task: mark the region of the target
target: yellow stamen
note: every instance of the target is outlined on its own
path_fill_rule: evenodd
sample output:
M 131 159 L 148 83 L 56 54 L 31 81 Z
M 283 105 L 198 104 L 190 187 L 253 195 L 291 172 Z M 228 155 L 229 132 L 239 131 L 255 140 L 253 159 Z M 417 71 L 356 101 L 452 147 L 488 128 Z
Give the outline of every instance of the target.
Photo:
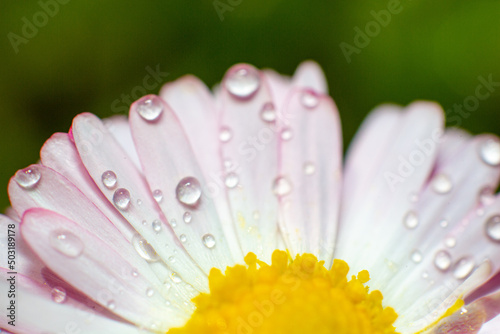
M 210 294 L 201 294 L 194 299 L 197 309 L 183 328 L 173 329 L 168 334 L 198 333 L 277 334 L 311 333 L 318 334 L 391 334 L 396 333 L 393 324 L 398 316 L 392 308 L 382 306 L 383 297 L 380 291 L 369 292 L 369 288 L 364 285 L 371 278 L 366 270 L 360 272 L 348 281 L 347 276 L 350 267 L 344 261 L 335 260 L 331 269 L 327 270 L 324 266 L 324 261 L 318 261 L 314 255 L 304 253 L 291 261 L 285 251 L 274 251 L 271 266 L 258 260 L 255 254 L 250 253 L 244 258 L 247 266 L 237 265 L 226 270 L 225 275 L 218 269 L 212 269 L 209 276 Z

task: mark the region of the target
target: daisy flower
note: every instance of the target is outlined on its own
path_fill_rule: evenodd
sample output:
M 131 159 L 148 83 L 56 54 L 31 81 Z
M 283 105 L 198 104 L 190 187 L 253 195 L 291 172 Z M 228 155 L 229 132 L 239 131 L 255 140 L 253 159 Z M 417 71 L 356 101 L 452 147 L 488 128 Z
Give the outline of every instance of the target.
M 39 163 L 16 172 L 8 186 L 12 208 L 0 217 L 2 257 L 1 327 L 11 333 L 312 333 L 362 334 L 413 333 L 499 333 L 500 298 L 495 275 L 500 265 L 500 198 L 494 194 L 500 174 L 500 141 L 493 135 L 473 136 L 459 129 L 444 129 L 442 108 L 432 102 L 415 102 L 404 108 L 396 105 L 380 105 L 370 114 L 352 142 L 343 164 L 340 118 L 319 65 L 305 61 L 291 78 L 243 64 L 231 67 L 213 94 L 194 76 L 186 76 L 164 86 L 159 95 L 146 95 L 131 106 L 129 117 L 118 116 L 103 120 L 87 112 L 76 117 L 68 133 L 56 133 L 42 146 Z

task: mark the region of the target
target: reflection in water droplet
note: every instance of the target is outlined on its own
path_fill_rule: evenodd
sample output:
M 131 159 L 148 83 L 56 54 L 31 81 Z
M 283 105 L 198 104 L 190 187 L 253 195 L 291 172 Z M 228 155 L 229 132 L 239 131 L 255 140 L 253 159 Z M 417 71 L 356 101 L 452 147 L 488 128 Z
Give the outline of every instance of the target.
M 84 245 L 80 238 L 74 234 L 68 231 L 64 230 L 53 231 L 50 235 L 49 240 L 50 245 L 57 251 L 62 254 L 68 257 L 73 258 L 77 258 L 82 254 L 84 249 Z
M 187 239 L 186 235 L 182 234 L 179 236 L 180 241 L 183 243 L 184 243 L 188 240 Z
M 160 98 L 156 96 L 151 97 L 147 97 L 140 100 L 136 102 L 136 107 L 139 114 L 144 120 L 152 122 L 157 120 L 163 111 L 163 104 Z
M 54 287 L 51 291 L 51 297 L 54 302 L 59 303 L 63 303 L 65 302 L 67 298 L 67 294 L 65 289 L 61 287 Z
M 473 270 L 475 266 L 475 264 L 474 260 L 470 257 L 463 257 L 455 263 L 453 270 L 453 274 L 456 279 L 464 279 L 470 275 Z
M 200 200 L 201 194 L 201 187 L 199 182 L 196 178 L 192 177 L 184 177 L 178 184 L 176 188 L 176 196 L 179 201 L 184 204 L 189 206 L 193 206 L 197 205 L 198 201 Z
M 116 206 L 117 207 L 122 210 L 127 210 L 130 204 L 130 194 L 128 190 L 123 188 L 121 188 L 116 190 L 113 196 L 113 201 Z
M 132 243 L 135 249 L 140 256 L 144 259 L 149 262 L 155 262 L 159 260 L 159 256 L 149 243 L 140 235 L 139 234 L 135 234 L 132 239 Z
M 203 242 L 206 247 L 210 249 L 214 247 L 215 247 L 216 243 L 214 236 L 210 234 L 205 234 L 202 238 Z
M 224 82 L 227 90 L 235 97 L 241 99 L 245 99 L 250 97 L 259 89 L 260 85 L 260 78 L 258 72 L 253 68 L 249 66 L 244 66 L 244 67 L 231 71 L 227 76 Z
M 112 189 L 116 186 L 117 182 L 117 178 L 116 174 L 112 171 L 109 170 L 105 172 L 101 175 L 102 182 L 106 188 L 111 189 Z
M 192 216 L 190 212 L 185 212 L 183 216 L 183 219 L 186 224 L 187 224 L 191 223 L 192 219 Z
M 292 186 L 291 182 L 284 176 L 280 176 L 274 179 L 272 190 L 273 189 L 274 194 L 278 196 L 284 196 L 288 194 L 292 191 Z
M 16 173 L 14 178 L 18 185 L 22 187 L 22 188 L 29 189 L 33 188 L 37 185 L 41 178 L 41 173 L 37 166 L 32 166 L 21 170 L 20 170 Z
M 442 271 L 445 271 L 449 269 L 451 265 L 452 261 L 451 256 L 447 251 L 443 250 L 437 252 L 434 258 L 434 264 L 436 268 Z
M 161 202 L 163 198 L 163 194 L 161 190 L 157 189 L 153 191 L 153 196 L 156 202 L 160 203 Z
M 154 220 L 152 223 L 152 227 L 155 232 L 158 233 L 162 230 L 162 225 L 161 221 L 157 220 Z

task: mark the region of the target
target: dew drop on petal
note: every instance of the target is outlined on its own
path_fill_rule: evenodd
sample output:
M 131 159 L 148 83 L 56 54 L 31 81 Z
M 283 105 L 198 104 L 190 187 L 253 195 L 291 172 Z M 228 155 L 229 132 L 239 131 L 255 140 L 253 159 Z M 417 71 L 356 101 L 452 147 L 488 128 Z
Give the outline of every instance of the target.
M 303 167 L 304 173 L 307 175 L 311 175 L 315 173 L 315 164 L 312 162 L 306 162 Z
M 157 189 L 153 191 L 153 197 L 157 203 L 161 202 L 163 198 L 163 194 L 161 190 Z
M 500 243 L 500 215 L 494 215 L 487 220 L 485 226 L 485 232 L 488 238 L 492 241 L 498 243 Z
M 139 275 L 138 271 L 135 269 L 133 269 L 131 273 L 132 276 L 134 277 L 138 277 Z
M 419 222 L 419 220 L 417 215 L 414 211 L 410 211 L 404 216 L 403 220 L 404 226 L 405 226 L 409 229 L 414 229 L 418 226 Z
M 146 98 L 137 102 L 136 107 L 139 114 L 144 120 L 152 122 L 157 120 L 163 111 L 163 104 L 160 98 L 156 96 L 152 97 Z
M 446 247 L 451 248 L 455 247 L 456 245 L 456 239 L 453 237 L 448 237 L 444 240 L 444 244 L 445 242 Z
M 232 137 L 232 132 L 230 128 L 228 127 L 222 127 L 220 130 L 219 136 L 219 140 L 224 143 L 229 141 Z
M 18 171 L 15 175 L 15 180 L 18 184 L 20 186 L 23 188 L 28 189 L 35 187 L 37 185 L 41 178 L 41 173 L 37 167 L 36 166 L 32 166 Z
M 201 195 L 201 187 L 199 182 L 196 178 L 192 177 L 184 177 L 178 184 L 176 188 L 176 196 L 179 201 L 184 204 L 190 206 L 195 206 L 200 199 Z
M 202 238 L 203 243 L 207 248 L 212 249 L 214 246 L 215 248 L 216 242 L 214 236 L 210 234 L 205 234 Z
M 292 191 L 292 185 L 290 181 L 285 177 L 284 176 L 280 176 L 274 179 L 272 190 L 273 189 L 274 194 L 277 196 L 284 196 L 288 194 Z
M 68 231 L 64 231 L 53 231 L 50 235 L 50 244 L 53 249 L 66 256 L 71 258 L 75 258 L 79 257 L 82 253 L 84 249 L 84 245 L 80 238 L 74 234 Z
M 182 234 L 179 236 L 180 241 L 183 243 L 184 243 L 188 240 L 187 239 L 186 235 Z
M 302 94 L 300 98 L 301 104 L 308 109 L 314 109 L 319 103 L 319 101 L 318 96 L 316 92 L 310 89 L 306 89 Z
M 147 290 L 146 288 L 146 296 L 148 297 L 152 297 L 154 294 L 154 290 L 152 288 L 148 288 Z
M 108 309 L 113 310 L 116 308 L 116 305 L 114 301 L 113 300 L 109 300 L 111 301 L 108 301 L 106 305 Z
M 453 186 L 451 181 L 448 175 L 444 174 L 437 174 L 432 181 L 432 188 L 436 193 L 440 194 L 444 194 L 449 193 Z
M 116 186 L 117 182 L 117 177 L 115 173 L 113 171 L 109 170 L 103 173 L 101 177 L 102 182 L 106 188 L 111 189 L 112 189 Z
M 480 145 L 479 150 L 479 154 L 482 160 L 487 164 L 491 166 L 500 166 L 500 141 L 495 138 L 488 138 L 483 141 Z
M 159 256 L 158 255 L 151 245 L 140 235 L 139 234 L 135 234 L 132 238 L 132 243 L 135 249 L 140 256 L 144 259 L 149 262 L 155 262 L 159 260 Z
M 182 279 L 177 273 L 173 272 L 170 276 L 171 280 L 175 283 L 181 283 L 182 281 Z
M 171 219 L 170 222 L 171 227 L 175 228 L 176 226 L 177 228 L 177 223 L 176 219 Z
M 51 291 L 51 297 L 54 302 L 59 303 L 64 303 L 67 299 L 67 294 L 65 289 L 61 287 L 54 287 Z
M 469 276 L 473 270 L 475 266 L 475 264 L 474 260 L 470 257 L 464 257 L 462 258 L 456 262 L 453 268 L 453 276 L 457 279 L 463 279 Z
M 442 228 L 446 228 L 449 224 L 448 220 L 444 219 L 442 219 L 439 223 L 439 224 Z
M 162 230 L 162 224 L 160 220 L 154 220 L 152 223 L 152 227 L 155 232 L 158 233 Z
M 121 188 L 116 190 L 113 196 L 113 201 L 116 206 L 117 207 L 122 210 L 126 210 L 129 207 L 130 203 L 130 194 L 128 190 L 123 188 Z
M 168 260 L 170 263 L 174 263 L 176 261 L 174 256 L 170 256 L 168 259 Z
M 143 204 L 143 201 L 140 199 L 137 200 L 137 205 L 140 206 Z
M 451 256 L 447 251 L 443 250 L 436 252 L 434 259 L 434 264 L 436 268 L 442 271 L 445 271 L 449 269 L 451 265 L 452 261 Z
M 293 138 L 293 133 L 291 129 L 289 128 L 284 128 L 281 132 L 281 136 L 282 140 L 287 141 L 288 141 Z
M 422 256 L 421 252 L 417 250 L 414 250 L 411 254 L 411 260 L 415 263 L 419 263 L 421 262 L 423 257 Z
M 484 187 L 480 192 L 478 198 L 479 203 L 485 206 L 492 204 L 495 200 L 495 195 L 493 189 L 489 187 Z
M 258 90 L 260 86 L 260 78 L 258 72 L 254 68 L 246 66 L 246 67 L 238 69 L 229 73 L 225 81 L 224 81 L 226 89 L 236 98 L 244 99 L 248 98 L 254 94 Z
M 268 102 L 263 105 L 260 115 L 262 120 L 266 122 L 271 123 L 275 121 L 277 116 L 276 113 L 276 111 L 273 103 L 272 102 Z
M 235 187 L 238 185 L 239 181 L 239 179 L 236 173 L 232 172 L 228 174 L 227 174 L 225 178 L 225 183 L 226 187 L 230 188 L 230 189 Z
M 187 224 L 191 223 L 192 219 L 192 214 L 189 212 L 185 212 L 183 215 L 183 219 L 186 224 Z
M 418 194 L 414 192 L 410 193 L 409 197 L 409 201 L 413 203 L 414 203 L 418 202 L 419 198 Z

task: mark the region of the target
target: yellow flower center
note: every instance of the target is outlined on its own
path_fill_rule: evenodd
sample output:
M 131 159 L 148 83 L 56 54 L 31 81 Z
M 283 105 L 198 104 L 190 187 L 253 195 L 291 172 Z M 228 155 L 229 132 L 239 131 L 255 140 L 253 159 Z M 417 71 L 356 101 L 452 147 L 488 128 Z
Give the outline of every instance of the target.
M 383 295 L 377 290 L 370 292 L 368 287 L 364 285 L 371 278 L 366 270 L 360 272 L 348 281 L 347 275 L 350 267 L 343 261 L 335 260 L 330 271 L 324 267 L 324 261 L 318 261 L 314 255 L 306 254 L 298 256 L 292 261 L 285 252 L 276 250 L 273 254 L 271 266 L 258 260 L 255 254 L 250 253 L 244 258 L 247 266 L 237 265 L 226 270 L 225 275 L 218 269 L 212 269 L 209 276 L 210 294 L 201 294 L 194 299 L 197 309 L 184 327 L 170 330 L 169 334 L 195 333 L 276 334 L 312 333 L 317 334 L 379 334 L 396 333 L 393 324 L 398 316 L 392 308 L 382 306 Z

